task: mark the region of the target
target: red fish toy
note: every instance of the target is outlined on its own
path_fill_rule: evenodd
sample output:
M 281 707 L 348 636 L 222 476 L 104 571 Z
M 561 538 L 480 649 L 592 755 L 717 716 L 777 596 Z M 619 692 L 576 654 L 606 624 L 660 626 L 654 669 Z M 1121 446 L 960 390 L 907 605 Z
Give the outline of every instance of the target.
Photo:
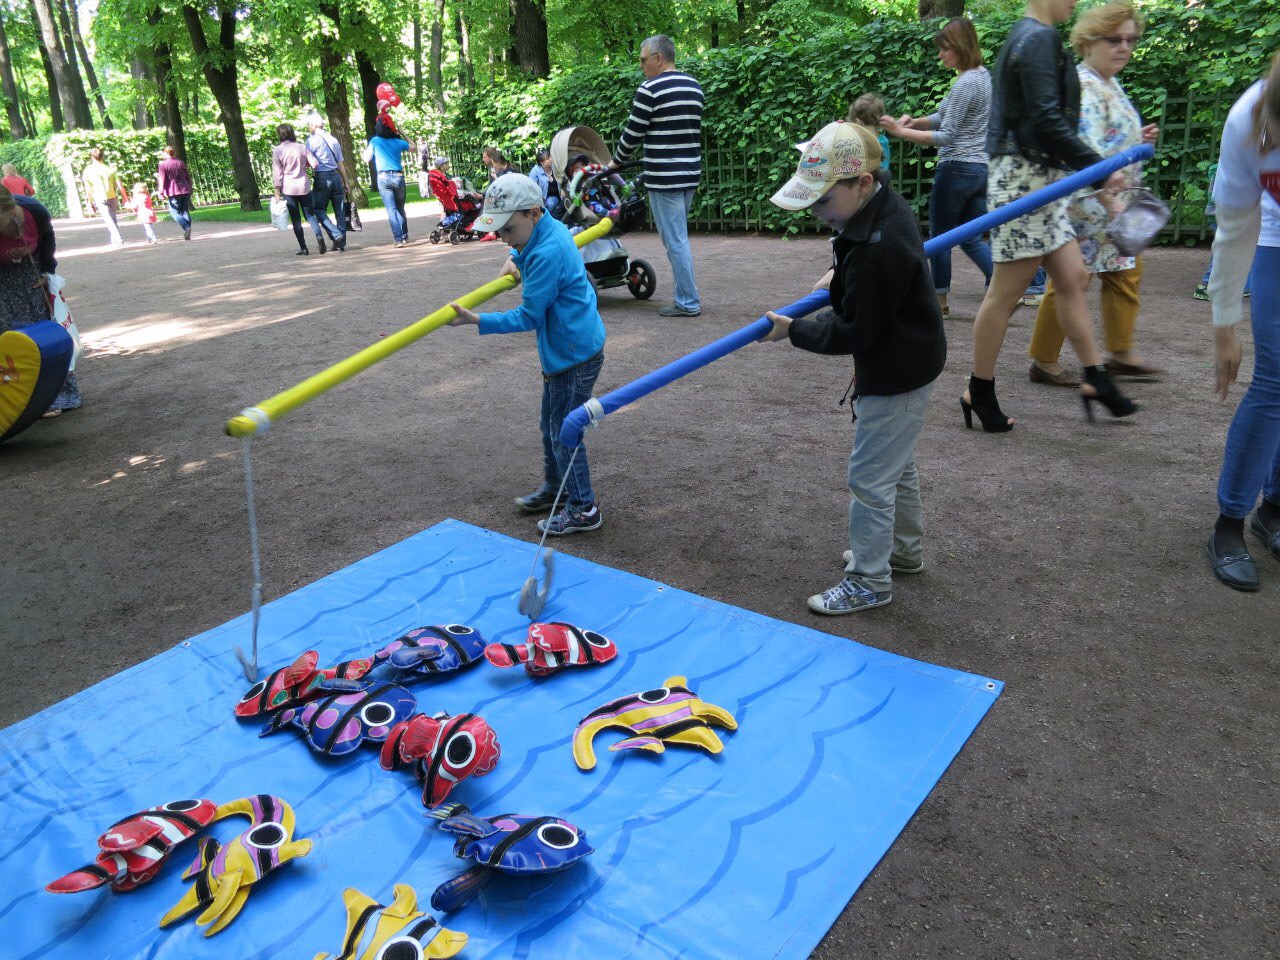
M 374 658 L 364 658 L 343 662 L 331 667 L 317 669 L 318 651 L 309 650 L 300 655 L 290 666 L 275 671 L 257 683 L 244 695 L 235 708 L 235 714 L 240 717 L 253 717 L 303 703 L 329 692 L 337 692 L 347 689 L 341 682 L 360 680 L 374 667 Z
M 586 666 L 608 662 L 617 656 L 618 650 L 613 641 L 597 632 L 561 622 L 532 623 L 528 630 L 528 638 L 524 644 L 517 645 L 497 643 L 489 644 L 484 651 L 486 659 L 495 666 L 504 668 L 522 664 L 529 676 L 542 677 L 568 666 Z
M 209 799 L 187 799 L 164 804 L 134 814 L 115 823 L 98 838 L 99 853 L 96 861 L 49 883 L 44 889 L 53 893 L 77 893 L 108 885 L 116 892 L 132 891 L 155 877 L 174 848 L 183 841 L 193 836 L 214 820 L 218 805 Z
M 500 746 L 495 732 L 482 717 L 472 714 L 453 716 L 442 712 L 430 717 L 419 714 L 397 724 L 383 744 L 380 759 L 383 769 L 396 770 L 411 765 L 422 784 L 422 802 L 428 809 L 446 801 L 453 787 L 468 777 L 485 775 L 494 769 L 500 757 Z

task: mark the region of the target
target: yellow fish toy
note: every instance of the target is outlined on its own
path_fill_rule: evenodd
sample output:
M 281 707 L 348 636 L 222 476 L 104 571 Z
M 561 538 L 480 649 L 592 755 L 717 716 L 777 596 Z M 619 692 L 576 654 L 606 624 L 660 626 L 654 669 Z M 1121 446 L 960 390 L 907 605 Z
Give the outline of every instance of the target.
M 354 888 L 345 889 L 343 899 L 347 914 L 347 924 L 341 953 L 335 957 L 326 953 L 317 954 L 314 960 L 384 960 L 393 956 L 423 960 L 454 957 L 468 942 L 468 935 L 441 927 L 433 917 L 417 910 L 417 894 L 410 885 L 395 884 L 393 904 L 386 907 Z

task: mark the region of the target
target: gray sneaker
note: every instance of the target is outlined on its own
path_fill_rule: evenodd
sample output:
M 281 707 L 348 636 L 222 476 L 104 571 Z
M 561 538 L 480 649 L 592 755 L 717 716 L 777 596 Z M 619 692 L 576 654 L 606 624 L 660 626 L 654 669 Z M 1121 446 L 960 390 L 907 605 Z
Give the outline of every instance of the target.
M 926 567 L 922 559 L 914 564 L 891 556 L 890 563 L 891 572 L 906 575 L 911 575 L 923 573 Z M 846 550 L 843 554 L 843 559 L 846 565 L 851 562 L 853 558 L 853 554 L 852 550 Z
M 809 609 L 817 613 L 827 615 L 839 615 L 853 613 L 887 604 L 892 601 L 892 591 L 874 592 L 847 578 L 821 594 L 809 597 L 807 603 Z
M 551 517 L 538 521 L 537 528 L 550 536 L 558 536 L 599 529 L 603 524 L 603 516 L 598 506 L 594 506 L 588 510 L 581 512 L 565 509 Z
M 515 503 L 522 513 L 536 513 L 550 510 L 554 504 L 555 492 L 547 489 L 540 489 L 531 494 L 515 498 Z
M 673 304 L 660 308 L 658 312 L 660 316 L 667 317 L 697 317 L 701 315 L 701 310 L 689 310 Z

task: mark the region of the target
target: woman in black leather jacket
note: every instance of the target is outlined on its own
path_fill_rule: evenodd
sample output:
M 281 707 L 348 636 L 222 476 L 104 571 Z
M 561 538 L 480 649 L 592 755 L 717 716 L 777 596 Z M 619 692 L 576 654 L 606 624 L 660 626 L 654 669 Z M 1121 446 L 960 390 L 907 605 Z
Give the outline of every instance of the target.
M 1015 24 L 997 59 L 987 145 L 991 160 L 988 185 L 989 206 L 998 207 L 1103 159 L 1077 136 L 1081 86 L 1071 57 L 1053 23 L 1069 20 L 1077 0 L 1029 0 L 1025 17 Z M 1078 355 L 1086 377 L 1080 391 L 1086 414 L 1092 419 L 1092 402 L 1101 402 L 1113 416 L 1128 416 L 1138 408 L 1118 391 L 1106 371 L 1093 338 L 1085 295 L 1089 279 L 1067 212 L 1069 200 L 1065 197 L 990 231 L 994 269 L 992 281 L 975 320 L 973 370 L 961 404 L 967 427 L 976 411 L 985 432 L 1004 432 L 1014 425 L 1000 410 L 994 387 L 996 363 L 1012 313 L 1042 262 L 1057 289 L 1058 320 Z M 1119 171 L 1097 185 L 1108 206 L 1126 181 Z

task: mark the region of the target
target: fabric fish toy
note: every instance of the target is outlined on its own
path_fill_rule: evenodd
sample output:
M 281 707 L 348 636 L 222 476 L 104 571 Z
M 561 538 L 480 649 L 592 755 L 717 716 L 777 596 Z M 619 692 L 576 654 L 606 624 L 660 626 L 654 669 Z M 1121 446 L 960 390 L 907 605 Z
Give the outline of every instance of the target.
M 208 937 L 220 932 L 238 915 L 248 898 L 252 885 L 291 860 L 308 855 L 313 847 L 309 840 L 292 840 L 292 830 L 280 822 L 268 821 L 250 827 L 223 848 L 213 836 L 201 841 L 199 856 L 182 876 L 195 881 L 178 903 L 163 916 L 158 925 L 163 928 L 174 924 L 198 910 L 202 911 L 196 918 L 196 924 L 207 926 L 203 934 Z
M 493 643 L 484 648 L 484 655 L 491 664 L 503 668 L 523 664 L 527 673 L 535 677 L 542 677 L 568 666 L 585 666 L 607 662 L 615 658 L 618 651 L 616 645 L 610 639 L 595 631 L 582 629 L 567 623 L 532 623 L 529 628 L 527 641 L 520 645 Z
M 157 806 L 117 821 L 98 838 L 99 853 L 96 861 L 45 885 L 47 891 L 60 894 L 82 892 L 108 884 L 117 892 L 131 891 L 154 878 L 174 848 L 216 819 L 216 803 L 207 799 L 184 799 Z
M 217 807 L 213 820 L 214 823 L 235 815 L 243 815 L 249 818 L 251 825 L 273 822 L 280 823 L 289 834 L 293 832 L 295 825 L 295 818 L 291 806 L 279 797 L 268 795 L 256 795 L 252 797 L 241 798 Z
M 494 872 L 517 876 L 552 873 L 566 869 L 594 852 L 582 830 L 568 822 L 554 817 L 529 817 L 506 814 L 490 818 L 481 818 L 474 815 L 463 804 L 447 804 L 432 811 L 430 815 L 440 820 L 439 828 L 456 836 L 454 852 L 458 858 L 475 860 L 476 865 L 436 888 L 431 899 L 432 907 L 443 912 L 454 912 L 469 903 L 492 878 Z
M 252 686 L 235 707 L 235 714 L 240 717 L 251 717 L 303 703 L 326 692 L 340 689 L 343 681 L 358 681 L 375 666 L 373 658 L 365 658 L 344 662 L 332 667 L 317 669 L 318 651 L 310 650 L 304 652 L 289 666 L 275 671 Z M 335 686 L 328 688 L 324 685 L 338 680 Z
M 392 641 L 374 655 L 378 663 L 386 662 L 398 670 L 426 676 L 458 670 L 478 662 L 485 649 L 485 640 L 478 630 L 459 624 L 419 627 Z
M 343 900 L 347 913 L 347 924 L 341 953 L 335 956 L 325 953 L 316 954 L 314 960 L 429 960 L 453 957 L 464 948 L 468 940 L 468 935 L 441 927 L 430 915 L 417 910 L 417 894 L 411 886 L 397 883 L 393 888 L 394 902 L 386 907 L 352 887 L 344 891 Z
M 287 726 L 293 726 L 303 731 L 306 740 L 313 750 L 333 756 L 340 756 L 353 752 L 366 740 L 379 743 L 386 739 L 394 725 L 410 717 L 416 708 L 416 700 L 411 692 L 395 684 L 376 681 L 361 681 L 359 691 L 335 694 L 298 706 L 288 707 L 271 718 L 258 736 L 265 736 Z
M 711 723 L 730 730 L 737 730 L 736 719 L 721 707 L 705 702 L 687 688 L 687 678 L 674 675 L 665 681 L 664 687 L 631 695 L 608 702 L 585 716 L 576 727 L 573 738 L 573 752 L 576 763 L 583 770 L 594 769 L 596 762 L 592 742 L 596 734 L 605 729 L 620 728 L 634 735 L 609 746 L 611 751 L 634 749 L 663 753 L 667 742 L 700 747 L 715 755 L 723 751 L 722 741 L 710 727 Z
M 389 771 L 412 765 L 422 787 L 423 806 L 433 807 L 445 801 L 453 787 L 469 776 L 482 776 L 494 770 L 500 756 L 500 746 L 495 732 L 482 717 L 472 714 L 454 716 L 441 712 L 431 717 L 419 714 L 396 725 L 384 741 L 380 757 L 381 766 Z

